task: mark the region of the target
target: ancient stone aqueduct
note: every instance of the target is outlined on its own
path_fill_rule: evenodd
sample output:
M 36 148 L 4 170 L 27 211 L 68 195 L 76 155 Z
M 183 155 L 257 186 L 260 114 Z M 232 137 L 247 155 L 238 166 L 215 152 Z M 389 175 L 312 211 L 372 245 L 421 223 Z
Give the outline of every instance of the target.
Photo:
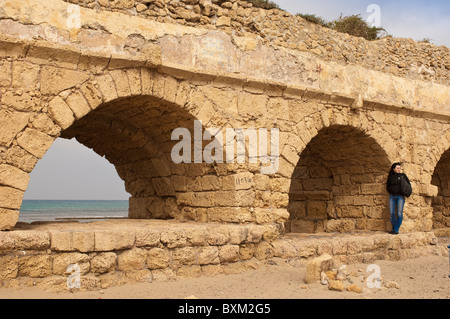
M 450 49 L 407 39 L 387 39 L 371 42 L 325 29 L 282 11 L 259 9 L 244 1 L 189 0 L 52 0 L 41 2 L 37 7 L 33 1 L 0 0 L 0 230 L 0 246 L 0 278 L 36 277 L 63 274 L 62 265 L 78 262 L 88 269 L 83 273 L 106 274 L 112 270 L 147 271 L 157 277 L 155 269 L 182 272 L 202 271 L 225 263 L 285 255 L 307 257 L 325 252 L 368 259 L 381 256 L 371 249 L 408 249 L 435 241 L 432 231 L 445 231 L 450 225 Z M 57 137 L 74 138 L 114 164 L 130 195 L 129 220 L 116 230 L 90 232 L 85 228 L 66 230 L 15 230 L 30 173 Z M 169 153 L 176 142 L 171 140 L 173 129 L 182 127 L 193 130 L 195 120 L 200 120 L 206 128 L 257 128 L 279 128 L 279 170 L 273 175 L 262 175 L 259 163 L 217 163 L 174 164 Z M 401 235 L 394 244 L 384 233 L 390 228 L 385 181 L 390 164 L 400 160 L 413 183 L 414 193 L 408 200 Z M 307 253 L 293 243 L 282 240 L 285 233 L 350 233 L 355 231 L 384 232 L 364 243 L 354 243 L 355 237 L 348 236 L 346 244 L 340 248 L 323 242 Z M 18 250 L 31 252 L 25 257 L 18 254 Z

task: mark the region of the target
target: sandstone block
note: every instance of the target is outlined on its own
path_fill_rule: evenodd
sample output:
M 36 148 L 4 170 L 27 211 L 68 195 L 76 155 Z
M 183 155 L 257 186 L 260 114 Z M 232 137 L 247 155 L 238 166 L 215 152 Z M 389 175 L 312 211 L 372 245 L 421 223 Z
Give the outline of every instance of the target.
M 0 185 L 10 186 L 24 191 L 27 189 L 29 181 L 29 174 L 13 166 L 8 165 L 4 164 L 0 164 Z
M 48 111 L 51 118 L 63 129 L 65 129 L 72 125 L 75 120 L 72 110 L 70 108 L 63 99 L 57 96 L 48 104 Z
M 164 90 L 164 98 L 165 100 L 170 102 L 173 103 L 176 101 L 176 97 L 178 89 L 178 80 L 172 77 L 166 77 L 165 81 Z
M 11 210 L 0 208 L 0 231 L 3 230 L 8 230 L 13 228 L 16 224 L 18 220 L 19 216 L 19 211 L 17 210 Z M 2 249 L 1 239 L 0 240 L 0 253 Z
M 272 222 L 274 217 L 273 214 L 273 210 L 268 208 L 255 208 L 255 213 L 254 211 L 255 217 L 255 221 L 259 224 L 263 224 L 270 223 Z
M 307 204 L 307 218 L 310 219 L 325 219 L 327 216 L 327 203 L 322 201 L 308 201 Z
M 0 254 L 2 254 L 6 252 L 10 252 L 14 250 L 14 246 L 15 247 L 13 238 L 11 237 L 9 232 L 0 232 Z
M 47 94 L 56 95 L 65 90 L 74 87 L 78 84 L 85 82 L 89 77 L 88 73 L 72 70 L 53 67 L 49 66 L 42 67 L 41 76 L 41 90 L 42 94 Z
M 51 146 L 53 144 L 54 138 L 46 134 L 34 129 L 27 128 L 17 140 L 19 146 L 20 146 L 38 158 L 41 159 L 47 151 Z
M 180 247 L 182 248 L 177 248 L 173 249 L 172 254 L 172 259 L 175 264 L 190 265 L 195 264 L 197 260 L 197 249 L 193 247 Z
M 51 256 L 47 255 L 35 255 L 33 256 L 19 257 L 19 275 L 28 277 L 37 278 L 41 278 L 49 276 L 52 274 L 52 260 Z
M 337 291 L 341 292 L 345 290 L 345 286 L 343 282 L 339 280 L 330 280 L 328 284 L 328 289 L 333 291 Z
M 32 46 L 31 44 L 27 54 L 26 59 L 31 62 L 37 64 L 50 64 L 54 66 L 60 66 L 64 68 L 72 68 L 76 67 L 80 57 L 80 52 L 67 45 L 59 44 L 55 45 L 55 44 L 48 42 L 40 41 Z
M 260 242 L 264 234 L 264 230 L 262 227 L 254 225 L 249 225 L 248 234 L 246 239 L 246 243 L 256 243 Z
M 22 61 L 13 61 L 13 71 L 12 75 L 13 77 L 12 83 L 14 87 L 31 89 L 35 88 L 39 88 L 39 83 L 42 86 L 39 75 L 41 68 L 39 65 L 37 65 Z
M 217 19 L 216 24 L 217 27 L 222 27 L 227 26 L 227 27 L 231 26 L 231 21 L 230 17 L 225 16 L 221 16 Z
M 210 228 L 208 229 L 207 240 L 208 244 L 214 246 L 219 246 L 224 245 L 229 242 L 230 238 L 229 231 L 227 228 L 223 227 L 221 228 Z
M 233 207 L 239 207 L 252 206 L 254 202 L 255 198 L 255 192 L 252 190 L 242 190 L 240 191 L 217 191 L 213 193 L 214 197 L 214 201 L 218 206 Z
M 143 68 L 142 70 L 141 68 L 141 78 L 142 94 L 149 95 L 153 94 L 152 93 L 153 87 L 153 74 L 151 70 Z
M 11 210 L 18 210 L 21 206 L 24 193 L 23 191 L 13 188 L 4 186 L 0 186 L 0 205 L 7 210 L 5 210 L 0 213 L 4 216 L 0 218 L 5 219 L 6 223 L 8 218 L 15 217 Z
M 57 251 L 69 251 L 90 252 L 94 251 L 95 247 L 94 246 L 95 233 L 87 231 L 88 232 L 78 231 L 57 231 L 51 230 L 50 233 L 51 245 L 51 249 Z
M 111 70 L 110 73 L 114 81 L 116 87 L 117 93 L 119 97 L 124 97 L 129 96 L 131 95 L 131 91 L 130 86 L 127 75 L 125 70 Z
M 241 245 L 239 244 L 245 243 L 248 235 L 248 229 L 243 227 L 236 227 L 232 226 L 231 228 L 230 226 L 229 233 L 230 239 L 229 243 L 232 244 Z
M 238 98 L 238 113 L 240 117 L 252 119 L 259 118 L 264 118 L 266 115 L 266 110 L 267 98 L 263 95 L 257 95 L 246 93 L 241 93 Z
M 0 132 L 0 145 L 9 146 L 18 133 L 24 129 L 27 125 L 30 117 L 30 113 L 14 112 L 12 113 L 2 109 L 0 112 L 0 125 L 1 129 Z
M 94 109 L 99 106 L 102 102 L 102 96 L 101 92 L 97 89 L 93 83 L 89 82 L 88 82 L 82 85 L 81 88 L 81 92 L 86 99 L 91 109 Z
M 53 259 L 53 274 L 60 275 L 69 275 L 71 272 L 67 272 L 67 268 L 71 265 L 77 265 L 80 270 L 80 274 L 84 274 L 88 273 L 90 269 L 89 256 L 85 254 L 79 253 L 65 253 L 56 255 Z
M 10 233 L 11 238 L 14 242 L 15 250 L 47 250 L 50 246 L 50 236 L 46 232 L 36 231 L 14 231 Z
M 66 100 L 67 105 L 69 106 L 75 116 L 76 119 L 79 119 L 83 117 L 91 111 L 91 109 L 85 97 L 79 92 L 75 92 L 68 96 Z
M 242 244 L 244 245 L 240 245 L 240 251 L 239 249 L 240 256 L 240 260 L 247 260 L 251 259 L 254 255 L 255 249 L 255 245 L 253 244 Z
M 297 251 L 296 249 L 292 244 L 285 240 L 278 240 L 271 243 L 274 249 L 274 254 L 276 257 L 285 258 L 293 258 L 297 257 Z
M 118 94 L 116 90 L 114 82 L 112 78 L 109 74 L 106 74 L 97 78 L 97 82 L 99 90 L 102 94 L 103 100 L 105 103 L 113 100 L 118 98 Z
M 204 176 L 201 178 L 201 182 L 202 190 L 208 191 L 211 190 L 216 190 L 220 189 L 221 185 L 221 181 L 220 181 L 219 177 L 215 176 Z
M 101 274 L 110 272 L 114 272 L 115 268 L 116 268 L 117 256 L 115 253 L 109 252 L 103 252 L 105 253 L 100 253 L 93 257 L 90 262 L 91 268 L 91 272 L 95 274 Z
M 259 260 L 265 260 L 274 257 L 274 251 L 275 251 L 273 247 L 270 243 L 263 241 L 255 246 L 254 256 Z
M 90 252 L 94 251 L 95 247 L 95 233 L 94 233 L 90 231 L 83 232 L 85 231 L 74 231 L 72 234 L 72 245 L 74 250 L 81 252 Z
M 128 69 L 127 68 L 126 73 L 130 87 L 130 91 L 131 95 L 141 95 L 142 91 L 141 82 L 140 70 L 138 69 Z
M 231 207 L 214 207 L 207 210 L 208 221 L 213 222 L 217 221 L 218 222 L 224 222 L 241 223 L 250 222 L 254 219 L 252 217 L 252 213 L 249 208 Z
M 184 230 L 166 230 L 161 233 L 161 242 L 169 248 L 173 248 L 182 247 L 186 246 L 187 242 L 187 236 Z
M 239 246 L 237 245 L 227 245 L 219 247 L 219 258 L 221 262 L 221 263 L 228 262 L 235 262 L 239 260 Z
M 348 248 L 347 241 L 343 240 L 335 240 L 331 242 L 332 247 L 332 251 L 333 255 L 346 255 L 348 251 Z
M 343 233 L 348 232 L 355 229 L 355 221 L 350 219 L 335 219 L 331 220 L 328 220 L 326 226 L 327 232 L 339 232 Z
M 196 246 L 203 246 L 207 244 L 207 230 L 203 228 L 191 228 L 187 233 L 187 241 L 189 245 Z
M 158 229 L 147 229 L 143 228 L 145 229 L 137 229 L 136 232 L 136 247 L 140 247 L 149 246 L 151 247 L 156 246 L 160 243 L 161 233 L 162 232 Z
M 330 270 L 331 268 L 332 257 L 328 254 L 324 254 L 324 255 L 312 259 L 308 261 L 306 268 L 306 272 L 304 280 L 305 283 L 308 284 L 314 283 L 320 281 L 321 277 L 321 273 Z
M 17 256 L 7 255 L 3 255 L 5 256 L 0 256 L 0 279 L 9 279 L 16 278 L 18 274 L 18 268 L 19 270 L 18 262 L 18 258 Z
M 11 62 L 6 62 L 0 61 L 0 86 L 9 87 L 11 83 Z
M 200 265 L 217 264 L 220 262 L 219 256 L 219 252 L 218 247 L 214 246 L 207 246 L 205 247 L 201 247 L 198 256 L 198 262 Z
M 149 269 L 164 269 L 170 266 L 170 257 L 167 250 L 159 248 L 153 248 L 148 251 L 147 256 L 147 265 Z
M 124 249 L 131 248 L 135 241 L 135 235 L 133 231 L 127 230 L 120 231 L 98 230 L 100 231 L 95 231 L 94 235 L 95 245 L 95 251 L 111 251 Z
M 124 251 L 118 255 L 118 269 L 124 271 L 137 270 L 144 269 L 146 264 L 147 258 L 147 250 L 140 248 L 135 248 L 133 249 Z

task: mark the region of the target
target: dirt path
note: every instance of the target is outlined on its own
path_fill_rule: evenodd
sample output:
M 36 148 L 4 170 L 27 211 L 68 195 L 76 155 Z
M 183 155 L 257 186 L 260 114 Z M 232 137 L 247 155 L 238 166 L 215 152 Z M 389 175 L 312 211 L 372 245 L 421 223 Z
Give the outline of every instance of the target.
M 19 290 L 0 288 L 0 298 L 20 298 L 99 299 L 112 299 L 116 298 L 127 299 L 147 298 L 178 299 L 193 297 L 203 299 L 347 299 L 357 298 L 388 299 L 406 298 L 419 299 L 450 299 L 449 257 L 430 256 L 400 261 L 378 261 L 374 263 L 379 266 L 383 285 L 381 289 L 368 289 L 365 279 L 372 274 L 366 272 L 368 265 L 362 264 L 350 265 L 346 269 L 352 282 L 363 289 L 363 293 L 331 291 L 326 286 L 319 283 L 308 285 L 304 284 L 303 280 L 305 273 L 304 265 L 289 264 L 285 261 L 267 263 L 258 269 L 239 274 L 183 279 L 171 282 L 157 282 L 127 285 L 105 289 L 100 291 L 53 293 L 43 291 L 36 287 L 26 288 Z M 389 281 L 392 288 L 385 287 Z M 345 282 L 345 286 L 349 286 L 351 282 Z

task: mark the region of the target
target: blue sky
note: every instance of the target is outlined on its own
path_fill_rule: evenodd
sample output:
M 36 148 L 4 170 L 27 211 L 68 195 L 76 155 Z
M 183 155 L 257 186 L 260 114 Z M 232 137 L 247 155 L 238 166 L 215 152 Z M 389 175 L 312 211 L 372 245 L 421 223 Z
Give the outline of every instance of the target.
M 30 183 L 23 199 L 79 200 L 77 199 L 92 200 L 125 200 L 129 198 L 129 194 L 125 193 L 124 183 L 118 176 L 114 166 L 105 159 L 99 156 L 91 150 L 78 143 L 75 139 L 69 140 L 58 138 L 49 150 L 37 164 L 35 168 L 30 175 Z
M 74 140 L 68 140 L 58 139 L 32 172 L 29 187 L 25 195 L 24 199 L 128 199 L 129 195 L 125 191 L 123 182 L 118 176 L 113 166 L 105 159 L 100 157 Z M 364 1 L 348 0 L 344 1 L 322 0 L 274 0 L 278 5 L 292 14 L 299 13 L 315 14 L 324 18 L 329 21 L 338 18 L 341 14 L 345 16 L 359 14 L 366 20 L 369 16 L 367 9 L 370 4 L 377 4 L 380 9 L 381 26 L 385 28 L 393 37 L 406 37 L 418 40 L 430 38 L 434 44 L 450 46 L 450 0 L 408 1 L 403 0 L 397 1 Z
M 308 0 L 274 0 L 281 8 L 293 14 L 298 13 L 315 14 L 324 18 L 328 21 L 334 20 L 341 15 L 346 16 L 356 14 L 360 14 L 365 20 L 372 14 L 367 12 L 367 9 L 370 4 L 376 4 L 380 7 L 381 26 L 385 28 L 389 34 L 399 38 L 411 38 L 415 40 L 421 40 L 425 38 L 429 38 L 437 45 L 445 45 L 450 48 L 450 0 L 434 0 L 422 1 L 416 0 L 410 1 L 402 0 L 398 1 L 374 0 L 367 1 L 347 0 L 343 1 L 323 0 L 312 1 Z

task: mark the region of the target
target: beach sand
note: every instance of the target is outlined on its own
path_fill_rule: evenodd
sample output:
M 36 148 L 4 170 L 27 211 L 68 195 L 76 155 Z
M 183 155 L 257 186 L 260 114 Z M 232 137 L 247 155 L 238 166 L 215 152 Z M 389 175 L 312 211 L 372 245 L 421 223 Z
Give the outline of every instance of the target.
M 182 299 L 186 298 L 211 299 L 357 299 L 450 299 L 450 269 L 448 256 L 423 256 L 414 259 L 395 261 L 378 261 L 374 263 L 380 267 L 382 283 L 382 287 L 369 289 L 366 283 L 369 275 L 366 264 L 356 264 L 347 266 L 346 270 L 351 275 L 347 277 L 364 291 L 360 293 L 329 290 L 327 285 L 319 283 L 306 285 L 303 280 L 305 276 L 305 266 L 284 260 L 267 261 L 257 269 L 238 274 L 219 275 L 212 277 L 206 277 L 183 279 L 167 282 L 152 281 L 148 283 L 130 284 L 94 291 L 61 292 L 57 293 L 44 291 L 37 287 L 28 287 L 19 289 L 7 288 L 0 288 L 0 299 L 35 299 L 142 299 Z M 351 282 L 345 281 L 345 287 L 349 286 Z

